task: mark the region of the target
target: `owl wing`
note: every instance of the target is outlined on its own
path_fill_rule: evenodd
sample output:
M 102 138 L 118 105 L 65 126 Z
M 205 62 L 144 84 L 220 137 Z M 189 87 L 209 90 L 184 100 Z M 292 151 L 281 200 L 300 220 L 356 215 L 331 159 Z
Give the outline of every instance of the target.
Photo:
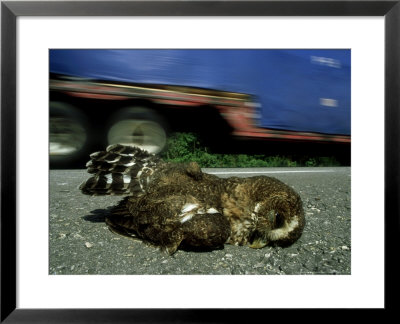
M 156 156 L 136 147 L 115 144 L 107 147 L 106 151 L 95 152 L 90 155 L 90 161 L 86 164 L 87 170 L 92 176 L 81 184 L 79 188 L 84 194 L 93 195 L 124 195 L 133 194 L 140 195 L 145 193 L 150 181 L 151 176 L 164 162 Z
M 158 246 L 172 255 L 180 246 L 193 247 L 204 247 L 213 248 L 222 246 L 227 240 L 230 234 L 230 226 L 228 220 L 223 216 L 221 212 L 205 203 L 190 195 L 172 195 L 160 196 L 155 192 L 139 198 L 133 197 L 127 197 L 114 209 L 111 215 L 107 217 L 106 221 L 111 230 L 120 234 L 124 234 L 130 236 L 136 236 L 153 245 Z

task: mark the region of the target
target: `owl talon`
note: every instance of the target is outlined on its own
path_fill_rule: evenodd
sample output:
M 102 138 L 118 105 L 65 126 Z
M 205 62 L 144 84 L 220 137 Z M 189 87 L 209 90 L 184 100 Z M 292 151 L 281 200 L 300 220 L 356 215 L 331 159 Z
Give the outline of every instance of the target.
M 174 245 L 165 247 L 165 250 L 170 256 L 174 254 L 177 250 L 179 246 L 179 243 L 178 245 Z
M 269 242 L 264 240 L 260 238 L 259 239 L 255 239 L 249 246 L 251 248 L 257 249 L 265 247 L 268 243 Z

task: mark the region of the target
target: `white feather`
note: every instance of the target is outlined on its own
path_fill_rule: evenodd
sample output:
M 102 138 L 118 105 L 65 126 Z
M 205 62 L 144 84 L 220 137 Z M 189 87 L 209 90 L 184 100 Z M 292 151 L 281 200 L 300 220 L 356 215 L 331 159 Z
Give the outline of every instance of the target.
M 205 212 L 209 214 L 220 213 L 214 208 L 210 208 Z
M 194 213 L 190 213 L 181 218 L 180 222 L 183 223 L 191 219 L 194 215 Z
M 112 175 L 111 174 L 107 174 L 105 175 L 107 182 L 105 183 L 110 184 L 112 184 L 113 178 L 112 180 Z
M 184 205 L 181 210 L 180 214 L 182 215 L 198 207 L 198 204 L 188 203 Z
M 275 241 L 281 239 L 282 239 L 288 236 L 290 232 L 291 232 L 297 228 L 299 224 L 297 217 L 294 217 L 288 224 L 286 221 L 283 227 L 272 230 L 268 235 L 268 236 L 271 241 Z
M 254 209 L 255 214 L 256 213 L 260 210 L 261 206 L 261 205 L 260 201 L 259 203 L 257 203 Z

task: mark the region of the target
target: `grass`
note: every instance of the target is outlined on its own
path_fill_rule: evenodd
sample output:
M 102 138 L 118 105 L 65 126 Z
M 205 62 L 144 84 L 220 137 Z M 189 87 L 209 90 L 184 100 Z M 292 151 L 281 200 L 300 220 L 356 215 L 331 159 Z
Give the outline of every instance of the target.
M 202 168 L 209 167 L 322 167 L 341 166 L 335 157 L 328 157 L 304 155 L 305 156 L 285 155 L 271 155 L 257 154 L 253 155 L 243 154 L 228 154 L 212 153 L 210 149 L 204 145 L 195 133 L 174 133 L 169 138 L 167 142 L 167 149 L 161 155 L 164 160 L 174 162 L 185 162 L 196 161 Z

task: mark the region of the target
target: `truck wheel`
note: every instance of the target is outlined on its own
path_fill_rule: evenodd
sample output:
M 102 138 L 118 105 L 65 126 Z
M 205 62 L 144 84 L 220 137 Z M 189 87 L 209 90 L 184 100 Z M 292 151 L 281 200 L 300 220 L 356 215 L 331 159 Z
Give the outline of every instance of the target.
M 117 143 L 125 145 L 135 146 L 154 154 L 158 153 L 164 149 L 166 145 L 167 133 L 165 123 L 161 117 L 150 109 L 139 107 L 134 107 L 130 108 L 127 108 L 119 112 L 112 118 L 113 122 L 109 129 L 107 136 L 108 145 Z
M 89 140 L 89 135 L 87 121 L 85 116 L 75 107 L 67 103 L 52 101 L 50 105 L 49 132 L 49 143 L 50 165 L 54 167 L 64 167 L 72 165 L 86 157 L 87 159 Z

